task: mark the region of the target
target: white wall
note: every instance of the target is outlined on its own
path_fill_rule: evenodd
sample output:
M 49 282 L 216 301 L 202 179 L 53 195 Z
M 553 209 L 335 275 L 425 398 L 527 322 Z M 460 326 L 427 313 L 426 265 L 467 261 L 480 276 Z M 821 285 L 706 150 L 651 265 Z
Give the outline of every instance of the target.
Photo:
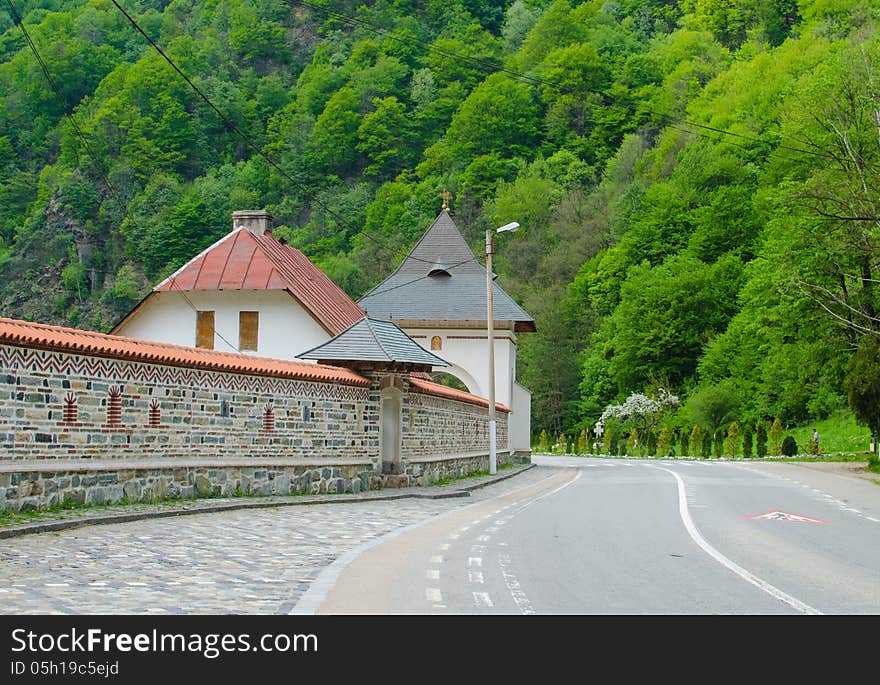
M 406 327 L 405 332 L 421 345 L 430 350 L 431 340 L 435 335 L 441 337 L 442 349 L 432 351 L 451 364 L 452 368 L 435 369 L 450 373 L 464 382 L 470 392 L 482 397 L 488 397 L 488 337 L 486 332 L 475 329 L 428 329 Z M 516 382 L 516 345 L 515 334 L 508 330 L 497 330 L 494 335 L 496 400 L 512 410 L 508 418 L 508 449 L 530 451 L 531 394 L 527 389 Z
M 431 347 L 431 340 L 435 335 L 441 337 L 442 349 L 431 351 L 453 365 L 452 369 L 437 369 L 457 376 L 467 385 L 470 392 L 482 397 L 488 397 L 488 344 L 486 332 L 473 329 L 429 329 L 403 328 L 414 340 L 429 351 Z M 514 333 L 507 330 L 495 331 L 494 340 L 496 401 L 511 407 L 516 368 L 516 349 Z M 464 370 L 466 374 L 456 373 L 460 370 Z
M 289 293 L 280 290 L 260 291 L 189 291 L 184 294 L 174 291 L 154 293 L 135 314 L 115 332 L 120 335 L 181 345 L 196 346 L 196 309 L 215 311 L 215 350 L 235 352 L 239 342 L 239 311 L 259 311 L 258 351 L 245 353 L 282 359 L 294 359 L 296 355 L 329 340 L 331 336 Z
M 530 451 L 531 433 L 530 427 L 531 423 L 531 392 L 516 381 L 514 387 L 512 410 L 508 421 L 509 439 L 509 446 L 510 450 Z

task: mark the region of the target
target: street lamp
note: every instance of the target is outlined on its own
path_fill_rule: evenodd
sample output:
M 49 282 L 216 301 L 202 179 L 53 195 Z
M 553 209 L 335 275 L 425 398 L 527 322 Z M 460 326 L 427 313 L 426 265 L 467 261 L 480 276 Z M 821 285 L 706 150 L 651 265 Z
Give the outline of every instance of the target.
M 495 233 L 499 233 L 516 230 L 521 225 L 515 221 L 498 228 L 486 230 L 486 260 L 487 282 L 487 314 L 489 385 L 489 472 L 494 475 L 497 471 L 496 418 L 495 397 L 495 372 L 494 349 L 494 312 L 492 272 L 493 238 Z

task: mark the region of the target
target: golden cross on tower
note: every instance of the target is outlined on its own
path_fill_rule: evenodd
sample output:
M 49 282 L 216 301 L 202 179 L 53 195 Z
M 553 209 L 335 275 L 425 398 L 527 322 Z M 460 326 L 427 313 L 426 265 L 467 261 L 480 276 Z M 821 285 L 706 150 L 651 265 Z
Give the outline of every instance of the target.
M 449 206 L 449 202 L 450 202 L 452 198 L 452 194 L 445 189 L 438 195 L 443 199 L 443 203 L 442 208 L 444 210 L 448 210 Z

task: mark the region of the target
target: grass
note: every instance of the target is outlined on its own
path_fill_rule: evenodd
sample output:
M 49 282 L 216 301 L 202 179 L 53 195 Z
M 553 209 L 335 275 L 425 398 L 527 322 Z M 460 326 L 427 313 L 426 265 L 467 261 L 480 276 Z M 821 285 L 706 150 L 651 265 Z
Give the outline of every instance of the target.
M 796 440 L 800 453 L 809 453 L 812 436 L 813 428 L 818 430 L 820 437 L 820 449 L 822 453 L 840 453 L 847 454 L 868 452 L 870 443 L 870 432 L 867 427 L 857 424 L 853 415 L 849 412 L 838 412 L 830 417 L 812 422 L 806 425 L 783 430 L 783 435 L 792 435 Z
M 465 475 L 454 477 L 444 477 L 432 482 L 430 486 L 443 486 L 457 481 L 487 476 L 491 475 L 490 474 L 487 468 L 486 470 L 481 470 L 473 471 Z M 518 466 L 518 464 L 512 463 L 498 463 L 496 470 L 500 471 Z

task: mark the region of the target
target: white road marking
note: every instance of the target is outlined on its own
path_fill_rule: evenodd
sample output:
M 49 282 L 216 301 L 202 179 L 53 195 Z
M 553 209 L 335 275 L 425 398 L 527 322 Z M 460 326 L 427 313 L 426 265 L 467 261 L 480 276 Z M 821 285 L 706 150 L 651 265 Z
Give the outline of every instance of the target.
M 450 544 L 446 543 L 442 544 L 441 544 L 439 548 L 442 551 L 446 551 L 450 549 Z
M 692 519 L 688 510 L 685 485 L 681 477 L 675 472 L 669 469 L 657 466 L 657 468 L 671 474 L 677 480 L 679 499 L 679 512 L 686 529 L 693 540 L 711 557 L 748 582 L 804 614 L 822 615 L 820 611 L 793 597 L 749 572 L 725 556 L 713 547 L 701 536 Z
M 477 540 L 483 542 L 489 541 L 492 537 L 489 535 L 481 535 L 477 537 Z
M 473 592 L 474 602 L 476 606 L 485 606 L 490 607 L 494 606 L 492 601 L 488 593 L 484 592 Z
M 468 557 L 468 566 L 472 568 L 477 568 L 482 567 L 482 557 Z
M 338 580 L 342 572 L 346 568 L 362 555 L 378 546 L 429 524 L 458 514 L 462 509 L 453 509 L 437 516 L 415 523 L 374 538 L 348 551 L 336 559 L 314 579 L 309 580 L 310 586 L 308 590 L 290 611 L 289 615 L 314 615 Z M 493 497 L 488 501 L 495 501 L 511 497 L 534 488 L 536 484 L 530 483 L 509 492 L 503 492 Z M 464 509 L 485 506 L 487 502 L 483 501 L 468 505 Z M 458 533 L 462 532 L 469 527 L 458 528 Z
M 873 522 L 875 522 L 880 523 L 880 519 L 878 519 L 868 516 L 864 517 Z
M 430 557 L 430 563 L 435 564 L 439 564 L 443 563 L 443 556 L 441 555 L 435 555 Z
M 426 588 L 426 597 L 427 601 L 437 604 L 442 602 L 442 594 L 440 590 L 435 588 Z
M 485 580 L 481 571 L 477 571 L 469 570 L 468 572 L 469 582 L 482 584 Z
M 523 591 L 517 578 L 510 569 L 511 563 L 509 555 L 502 553 L 499 557 L 499 564 L 507 587 L 514 601 L 523 615 L 530 615 L 536 613 L 527 597 Z
M 440 571 L 436 569 L 428 569 L 426 575 L 427 579 L 434 580 L 439 580 L 440 575 Z

